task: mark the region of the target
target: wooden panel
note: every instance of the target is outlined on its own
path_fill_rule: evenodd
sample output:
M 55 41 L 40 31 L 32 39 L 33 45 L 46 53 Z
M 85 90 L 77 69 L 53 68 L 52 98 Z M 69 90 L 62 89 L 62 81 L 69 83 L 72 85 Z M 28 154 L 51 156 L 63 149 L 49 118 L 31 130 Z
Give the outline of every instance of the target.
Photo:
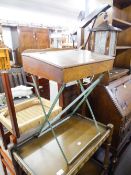
M 49 36 L 48 29 L 36 29 L 34 30 L 35 34 L 35 39 L 36 41 L 35 45 L 36 43 L 35 47 L 38 49 L 50 48 L 49 47 Z
M 107 86 L 101 85 L 97 86 L 92 93 L 90 101 L 95 115 L 97 120 L 105 124 L 109 122 L 113 124 L 114 126 L 113 138 L 112 143 L 112 148 L 113 152 L 114 150 L 118 153 L 127 142 L 131 134 L 131 92 L 130 94 L 131 88 L 131 75 L 129 75 L 112 82 Z M 122 130 L 126 129 L 124 133 L 122 133 L 121 128 Z
M 122 31 L 118 34 L 117 46 L 116 57 L 114 64 L 115 68 L 117 65 L 117 67 L 126 68 L 130 69 L 131 65 L 131 60 L 130 56 L 131 52 L 130 53 L 131 47 L 131 12 L 131 4 L 130 0 L 124 0 L 126 1 L 120 0 L 121 1 L 114 0 L 114 5 L 118 6 L 116 7 L 113 7 L 113 24 L 117 27 L 119 27 L 124 30 Z M 117 8 L 117 7 L 121 7 L 121 9 Z M 128 6 L 125 8 L 123 7 Z
M 114 16 L 113 20 L 112 25 L 113 23 L 113 26 L 123 29 L 127 29 L 127 28 L 131 27 L 131 23 L 118 18 L 115 18 Z
M 118 34 L 118 41 L 117 45 L 120 46 L 131 46 L 131 27 L 129 28 L 125 30 L 124 30 Z
M 114 66 L 117 67 L 126 68 L 130 69 L 131 65 L 131 49 L 128 50 L 117 54 L 117 55 L 114 62 Z
M 116 107 L 119 111 L 122 117 L 128 116 L 130 114 L 131 108 L 131 99 L 129 93 L 131 89 L 131 75 L 127 76 L 124 77 L 120 79 L 122 80 L 117 80 L 113 83 L 109 83 L 111 84 L 107 87 L 108 92 L 113 100 L 114 103 Z
M 131 5 L 131 0 L 114 0 L 113 2 L 115 6 L 119 7 L 117 8 L 122 8 L 122 9 L 130 5 Z
M 19 33 L 19 40 L 20 44 L 19 48 L 20 46 L 20 51 L 22 52 L 27 49 L 32 49 L 35 47 L 33 46 L 34 42 L 33 29 L 34 28 L 24 27 L 20 27 L 19 29 L 18 27 Z
M 114 67 L 109 73 L 109 80 L 111 81 L 116 80 L 120 78 L 129 74 L 129 69 L 120 68 L 118 67 Z
M 39 28 L 27 27 L 18 27 L 19 39 L 19 49 L 18 47 L 16 53 L 18 64 L 22 65 L 21 54 L 24 50 L 31 49 L 41 49 L 48 48 L 49 46 L 49 36 L 48 29 Z
M 124 20 L 130 22 L 131 22 L 131 16 L 130 9 L 131 11 L 131 6 L 128 7 L 123 9 L 118 9 L 117 7 L 113 7 L 113 16 L 114 18 L 118 18 L 122 20 Z
M 83 166 L 81 170 L 80 168 L 80 171 L 76 174 L 79 175 L 100 175 L 102 171 L 102 168 L 100 164 L 94 160 L 89 160 L 84 166 L 84 168 Z

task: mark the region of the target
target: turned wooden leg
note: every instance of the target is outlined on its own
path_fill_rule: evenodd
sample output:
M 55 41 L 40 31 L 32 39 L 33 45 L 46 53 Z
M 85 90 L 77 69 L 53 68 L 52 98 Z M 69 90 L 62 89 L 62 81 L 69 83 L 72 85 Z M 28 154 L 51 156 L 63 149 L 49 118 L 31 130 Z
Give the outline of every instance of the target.
M 110 174 L 114 174 L 113 173 L 117 164 L 118 158 L 117 152 L 113 153 L 111 164 L 110 173 Z
M 4 173 L 4 175 L 7 175 L 7 172 L 5 164 L 3 162 L 3 157 L 1 153 L 1 146 L 0 148 L 0 157 L 3 169 Z
M 7 144 L 4 132 L 3 126 L 1 122 L 0 123 L 0 134 L 2 139 L 3 145 L 5 148 L 6 150 L 7 148 Z
M 113 129 L 113 125 L 111 124 L 109 124 L 108 127 L 110 130 L 110 135 L 107 140 L 106 142 L 105 155 L 104 160 L 104 164 L 103 168 L 104 166 L 104 172 L 103 170 L 102 175 L 108 174 L 107 173 L 108 169 L 110 160 L 109 161 L 110 157 L 109 156 L 110 152 L 110 148 L 112 139 Z

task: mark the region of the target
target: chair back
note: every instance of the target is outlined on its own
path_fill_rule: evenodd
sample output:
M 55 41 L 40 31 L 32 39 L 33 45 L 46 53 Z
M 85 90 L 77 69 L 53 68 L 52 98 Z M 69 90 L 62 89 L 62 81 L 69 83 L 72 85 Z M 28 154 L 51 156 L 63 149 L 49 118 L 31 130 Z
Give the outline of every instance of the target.
M 11 68 L 8 73 L 9 73 L 9 77 L 11 88 L 21 85 L 26 85 L 27 80 L 26 82 L 26 76 L 24 71 L 23 68 Z M 4 92 L 2 83 L 2 79 L 0 75 L 0 93 L 3 93 Z

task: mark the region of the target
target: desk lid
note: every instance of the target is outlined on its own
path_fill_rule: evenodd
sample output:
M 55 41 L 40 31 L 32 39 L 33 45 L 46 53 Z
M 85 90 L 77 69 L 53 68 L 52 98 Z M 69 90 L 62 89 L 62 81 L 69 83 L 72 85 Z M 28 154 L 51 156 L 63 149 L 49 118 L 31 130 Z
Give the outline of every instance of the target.
M 31 53 L 23 53 L 22 56 L 27 56 L 41 61 L 62 69 L 67 68 L 83 65 L 85 65 L 98 62 L 101 62 L 112 59 L 114 58 L 106 55 L 100 55 L 96 53 L 86 50 L 81 50 L 75 49 L 77 50 L 70 50 L 52 51 L 47 51 Z
M 23 61 L 23 65 L 26 72 L 34 74 L 50 80 L 50 79 L 61 83 L 61 82 L 65 82 L 65 83 L 87 77 L 87 76 L 91 76 L 95 74 L 101 73 L 109 70 L 112 68 L 113 64 L 114 57 L 112 57 L 105 55 L 100 55 L 96 53 L 90 52 L 92 51 L 82 50 L 60 50 L 58 51 L 47 51 L 28 53 L 24 52 L 22 55 Z

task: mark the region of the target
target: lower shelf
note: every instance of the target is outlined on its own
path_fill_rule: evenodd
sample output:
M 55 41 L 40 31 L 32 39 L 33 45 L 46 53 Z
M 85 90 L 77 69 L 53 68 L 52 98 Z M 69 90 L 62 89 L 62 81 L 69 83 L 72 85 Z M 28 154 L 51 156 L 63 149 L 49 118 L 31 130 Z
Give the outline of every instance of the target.
M 88 161 L 83 167 L 84 168 L 81 168 L 79 172 L 78 171 L 77 175 L 100 175 L 103 169 L 99 163 L 92 159 Z
M 67 175 L 77 174 L 82 165 L 83 165 L 89 160 L 96 151 L 105 141 L 109 136 L 110 134 L 110 129 L 105 126 L 101 124 L 98 124 L 99 126 L 100 135 L 91 143 L 89 145 L 85 147 L 90 140 L 96 135 L 96 129 L 92 120 L 83 118 L 77 116 L 73 116 L 64 123 L 56 128 L 55 129 L 58 139 L 63 149 L 65 154 L 69 160 L 73 158 L 77 155 L 76 159 L 69 165 L 66 163 L 59 149 L 55 139 L 53 137 L 51 132 L 48 133 L 40 137 L 41 138 L 31 140 L 27 143 L 18 148 L 16 152 L 13 153 L 14 158 L 26 173 L 32 175 L 32 174 L 43 175 L 43 174 L 54 175 L 60 174 L 62 172 Z M 83 151 L 84 146 L 85 148 Z M 81 153 L 78 155 L 76 154 Z

